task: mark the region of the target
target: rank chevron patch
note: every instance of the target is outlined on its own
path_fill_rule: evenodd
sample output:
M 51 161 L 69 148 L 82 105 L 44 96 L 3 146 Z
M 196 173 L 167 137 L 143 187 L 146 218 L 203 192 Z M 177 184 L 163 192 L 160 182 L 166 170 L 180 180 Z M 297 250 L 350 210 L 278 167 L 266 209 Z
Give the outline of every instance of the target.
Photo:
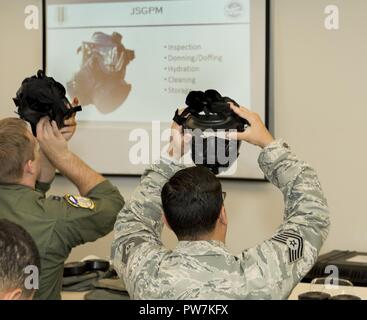
M 272 240 L 285 244 L 288 248 L 289 254 L 289 262 L 292 263 L 302 258 L 303 256 L 303 238 L 299 235 L 293 233 L 287 232 L 281 232 L 273 237 Z

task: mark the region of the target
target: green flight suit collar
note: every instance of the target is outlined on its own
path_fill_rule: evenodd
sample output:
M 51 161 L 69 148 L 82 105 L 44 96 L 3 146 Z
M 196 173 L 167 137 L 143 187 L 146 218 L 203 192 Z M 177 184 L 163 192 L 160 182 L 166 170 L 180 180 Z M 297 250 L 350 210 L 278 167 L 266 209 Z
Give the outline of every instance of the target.
M 19 184 L 9 183 L 10 184 L 4 183 L 0 183 L 0 189 L 11 190 L 18 190 L 23 189 L 34 190 L 34 188 L 31 188 L 31 187 Z
M 176 247 L 173 251 L 179 253 L 181 253 L 192 256 L 215 256 L 219 255 L 221 256 L 226 255 L 230 255 L 229 251 L 221 241 L 210 240 L 208 241 L 180 241 Z
M 51 186 L 51 183 L 55 180 L 53 179 L 52 181 L 45 183 L 47 182 L 42 182 L 36 181 L 35 187 L 34 188 L 27 186 L 19 184 L 13 183 L 0 183 L 0 189 L 7 190 L 26 190 L 39 191 L 43 193 L 44 193 L 48 192 Z

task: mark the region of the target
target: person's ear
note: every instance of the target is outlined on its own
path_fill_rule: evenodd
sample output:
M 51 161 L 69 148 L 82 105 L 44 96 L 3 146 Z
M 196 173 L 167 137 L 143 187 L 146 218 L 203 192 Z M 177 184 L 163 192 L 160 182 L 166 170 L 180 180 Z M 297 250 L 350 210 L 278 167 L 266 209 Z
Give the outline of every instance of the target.
M 22 296 L 22 291 L 19 287 L 18 289 L 14 289 L 13 291 L 10 291 L 4 294 L 3 299 L 4 300 L 20 300 Z
M 32 160 L 28 160 L 25 164 L 23 170 L 24 175 L 34 175 L 36 170 L 35 169 L 34 161 Z
M 228 224 L 228 220 L 225 208 L 226 207 L 222 206 L 219 217 L 219 222 L 224 225 L 227 226 Z
M 168 223 L 168 222 L 165 215 L 163 211 L 162 212 L 161 218 L 163 223 L 163 224 L 167 226 L 170 230 L 172 230 Z

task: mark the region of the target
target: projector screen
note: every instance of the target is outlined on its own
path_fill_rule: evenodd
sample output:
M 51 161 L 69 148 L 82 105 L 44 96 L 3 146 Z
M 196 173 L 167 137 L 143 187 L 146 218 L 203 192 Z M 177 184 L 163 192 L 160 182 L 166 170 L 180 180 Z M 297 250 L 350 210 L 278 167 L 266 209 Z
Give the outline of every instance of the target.
M 97 1 L 45 0 L 44 61 L 46 72 L 66 87 L 69 99 L 77 96 L 84 110 L 78 114 L 79 125 L 78 130 L 71 143 L 71 149 L 95 169 L 106 174 L 129 175 L 140 175 L 147 165 L 158 158 L 162 148 L 166 146 L 169 136 L 167 132 L 176 109 L 185 106 L 185 98 L 190 91 L 213 89 L 260 114 L 263 120 L 267 120 L 268 60 L 267 51 L 268 21 L 267 0 L 225 0 Z M 231 178 L 254 179 L 263 179 L 263 175 L 256 162 L 260 149 L 243 142 L 237 163 L 222 176 Z

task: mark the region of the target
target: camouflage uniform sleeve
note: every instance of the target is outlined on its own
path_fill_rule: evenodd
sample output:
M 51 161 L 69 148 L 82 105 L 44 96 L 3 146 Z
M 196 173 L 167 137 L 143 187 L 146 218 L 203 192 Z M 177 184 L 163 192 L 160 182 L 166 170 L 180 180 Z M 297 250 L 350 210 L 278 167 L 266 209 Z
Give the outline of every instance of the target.
M 285 207 L 284 221 L 273 237 L 254 248 L 244 251 L 240 257 L 245 271 L 247 284 L 254 298 L 275 299 L 286 299 L 293 289 L 308 272 L 316 261 L 320 249 L 327 237 L 330 223 L 328 206 L 315 171 L 307 164 L 297 159 L 283 140 L 277 140 L 262 151 L 259 157 L 259 164 L 265 175 L 272 183 L 282 191 L 284 197 Z
M 127 287 L 131 289 L 134 269 L 138 266 L 134 263 L 130 263 L 132 259 L 137 260 L 139 265 L 142 265 L 147 257 L 145 252 L 151 253 L 154 248 L 162 248 L 161 235 L 163 225 L 161 217 L 162 213 L 161 196 L 161 191 L 165 183 L 179 170 L 185 167 L 178 165 L 167 159 L 162 158 L 160 162 L 149 167 L 142 176 L 140 184 L 133 193 L 131 198 L 119 214 L 116 221 L 114 229 L 115 234 L 112 246 L 111 255 L 114 266 L 120 277 L 124 280 Z

